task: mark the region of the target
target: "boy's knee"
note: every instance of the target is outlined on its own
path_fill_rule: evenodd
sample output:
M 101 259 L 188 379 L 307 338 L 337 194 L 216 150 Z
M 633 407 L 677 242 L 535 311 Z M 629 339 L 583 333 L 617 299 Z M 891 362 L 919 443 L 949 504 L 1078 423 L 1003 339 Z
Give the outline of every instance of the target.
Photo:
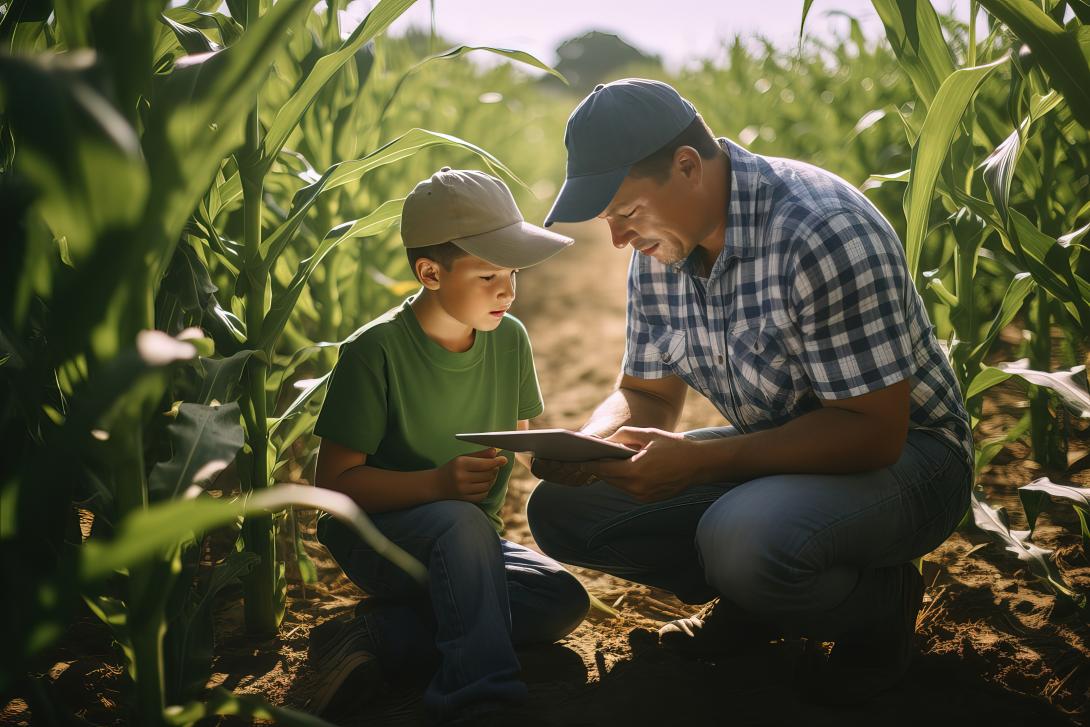
M 587 616 L 590 606 L 590 595 L 576 577 L 567 571 L 562 571 L 563 577 L 559 579 L 558 588 L 559 594 L 558 601 L 561 606 L 558 610 L 562 616 L 560 620 L 560 633 L 555 638 L 562 638 L 575 629 Z
M 421 506 L 421 514 L 427 521 L 423 528 L 434 533 L 435 537 L 449 543 L 457 543 L 460 548 L 474 549 L 483 546 L 489 548 L 498 548 L 499 538 L 488 516 L 476 504 L 464 501 L 452 500 L 440 500 Z
M 590 597 L 586 590 L 576 577 L 563 568 L 550 574 L 547 587 L 547 606 L 543 611 L 546 615 L 538 625 L 539 630 L 537 639 L 548 644 L 563 638 L 577 628 L 587 616 L 590 606 Z

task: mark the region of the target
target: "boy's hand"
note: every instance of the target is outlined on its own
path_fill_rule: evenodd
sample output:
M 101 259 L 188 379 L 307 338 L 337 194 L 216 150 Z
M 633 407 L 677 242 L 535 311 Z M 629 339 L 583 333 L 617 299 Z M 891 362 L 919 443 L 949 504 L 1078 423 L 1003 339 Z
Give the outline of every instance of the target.
M 447 499 L 462 500 L 477 503 L 483 501 L 494 483 L 499 471 L 508 461 L 507 456 L 497 456 L 498 449 L 490 448 L 453 458 L 437 470 L 439 481 L 439 499 Z
M 582 471 L 581 463 L 565 462 L 553 460 L 534 458 L 532 462 L 531 473 L 544 480 L 555 483 L 572 486 L 582 486 L 590 484 L 598 479 L 596 475 Z

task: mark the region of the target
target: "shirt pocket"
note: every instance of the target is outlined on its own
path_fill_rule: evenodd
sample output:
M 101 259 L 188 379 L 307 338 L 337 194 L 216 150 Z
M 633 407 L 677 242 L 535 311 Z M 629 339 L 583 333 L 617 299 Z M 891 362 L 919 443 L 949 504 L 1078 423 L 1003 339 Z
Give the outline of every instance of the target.
M 692 362 L 689 357 L 686 331 L 663 326 L 656 326 L 650 330 L 650 343 L 658 352 L 661 363 L 666 368 L 674 375 L 681 377 L 688 383 L 692 384 Z
M 795 399 L 795 382 L 799 375 L 798 364 L 788 353 L 781 329 L 772 323 L 757 322 L 734 328 L 728 335 L 728 352 L 738 391 L 743 403 L 762 411 L 763 418 L 779 421 L 787 415 Z

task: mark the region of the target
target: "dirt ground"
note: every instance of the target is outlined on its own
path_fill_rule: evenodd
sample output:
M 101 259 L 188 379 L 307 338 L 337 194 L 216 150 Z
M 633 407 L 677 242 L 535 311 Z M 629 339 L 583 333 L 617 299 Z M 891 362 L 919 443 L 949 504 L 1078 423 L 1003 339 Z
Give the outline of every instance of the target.
M 520 652 L 534 712 L 555 725 L 661 725 L 684 724 L 780 725 L 971 724 L 1008 725 L 1090 725 L 1090 628 L 1085 617 L 1055 598 L 996 543 L 957 532 L 925 560 L 926 595 L 918 626 L 919 653 L 904 684 L 861 707 L 834 710 L 806 701 L 798 687 L 799 645 L 785 642 L 744 658 L 692 662 L 663 654 L 656 648 L 654 633 L 661 623 L 693 611 L 666 593 L 587 570 L 573 569 L 589 591 L 619 612 L 615 617 L 596 610 L 573 634 L 552 648 Z M 626 255 L 614 250 L 591 225 L 570 228 L 579 240 L 570 251 L 521 276 L 516 312 L 530 330 L 547 410 L 534 426 L 578 427 L 611 386 L 619 366 L 624 337 L 624 286 Z M 302 709 L 316 681 L 305 659 L 309 630 L 328 619 L 344 617 L 363 594 L 344 578 L 325 550 L 313 538 L 313 514 L 301 514 L 310 554 L 319 567 L 319 584 L 304 590 L 296 577 L 289 589 L 289 607 L 279 639 L 254 643 L 241 633 L 241 604 L 236 596 L 226 599 L 218 615 L 217 654 L 211 686 L 261 694 L 276 703 Z M 95 724 L 124 724 L 118 705 L 126 683 L 121 659 L 100 626 L 88 618 L 75 625 L 42 666 L 63 702 L 56 705 L 60 714 L 76 714 Z M 1076 519 L 1070 508 L 1052 507 L 1041 517 L 1036 542 L 1051 549 L 1069 584 L 1090 593 L 1090 563 L 1080 547 Z M 1047 473 L 1025 459 L 1027 448 L 1015 443 L 1002 452 L 981 477 L 991 503 L 1006 505 L 1016 527 L 1023 524 L 1015 488 Z M 346 725 L 426 725 L 417 684 L 398 684 Z M 533 545 L 524 514 L 525 501 L 537 482 L 523 470 L 513 479 L 506 514 L 508 538 Z M 1013 388 L 987 401 L 983 431 L 994 434 L 1015 421 L 1019 396 Z M 691 394 L 682 428 L 723 423 L 713 407 Z M 35 723 L 21 699 L 0 711 L 0 724 Z M 1071 477 L 1052 473 L 1054 481 L 1090 485 L 1085 472 Z M 1087 450 L 1085 431 L 1072 441 L 1072 450 Z M 223 718 L 220 723 L 241 724 L 236 718 Z

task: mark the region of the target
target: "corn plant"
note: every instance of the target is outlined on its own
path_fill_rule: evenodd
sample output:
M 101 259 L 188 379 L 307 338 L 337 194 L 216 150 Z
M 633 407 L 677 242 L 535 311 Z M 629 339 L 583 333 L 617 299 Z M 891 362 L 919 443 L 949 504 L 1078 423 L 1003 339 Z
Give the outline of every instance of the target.
M 1084 418 L 1090 410 L 1084 366 L 1065 373 L 1051 373 L 1051 326 L 1062 325 L 1073 351 L 1090 343 L 1090 272 L 1078 244 L 1088 229 L 1076 227 L 1090 212 L 1090 203 L 1055 180 L 1061 172 L 1086 184 L 1090 73 L 1090 45 L 1085 43 L 1086 8 L 1082 3 L 1048 2 L 1041 7 L 1022 0 L 984 0 L 970 4 L 970 22 L 963 27 L 947 20 L 945 28 L 930 3 L 903 4 L 888 0 L 873 0 L 890 43 L 915 94 L 910 111 L 901 115 L 913 154 L 907 171 L 873 177 L 875 183 L 904 182 L 905 253 L 912 276 L 949 327 L 948 351 L 975 425 L 979 419 L 981 397 L 990 387 L 1013 376 L 1031 384 L 1031 409 L 1028 422 L 1036 458 L 1055 469 L 1066 468 L 1065 407 Z M 1002 508 L 991 508 L 977 491 L 972 502 L 972 522 L 999 540 L 1058 592 L 1084 606 L 1085 598 L 1070 589 L 1040 548 L 1032 543 L 1030 532 L 1012 531 Z M 985 362 L 1000 331 L 1020 314 L 1028 315 L 1033 335 L 1028 360 L 990 366 Z M 980 443 L 976 459 L 978 468 L 986 465 L 1004 443 L 1021 433 L 1021 427 L 997 441 Z M 981 293 L 997 284 L 1005 288 L 994 314 L 987 313 Z M 976 19 L 981 6 L 990 13 L 988 37 L 977 39 Z M 1026 494 L 1023 499 L 1039 507 L 1040 496 Z M 1065 28 L 1061 24 L 1069 9 L 1073 17 Z M 922 270 L 922 260 L 937 267 Z M 941 244 L 925 249 L 928 239 Z M 943 219 L 932 225 L 937 211 Z
M 24 2 L 5 5 L 0 37 L 17 55 L 1 56 L 3 209 L 11 220 L 2 335 L 7 457 L 0 536 L 6 582 L 26 584 L 7 605 L 11 654 L 0 677 L 0 692 L 14 691 L 29 657 L 55 640 L 79 596 L 112 628 L 136 682 L 135 722 L 184 724 L 210 713 L 243 713 L 306 724 L 304 716 L 220 692 L 198 703 L 211 663 L 211 603 L 222 587 L 243 578 L 250 631 L 275 634 L 283 608 L 282 565 L 276 561 L 272 522 L 288 503 L 328 509 L 418 577 L 422 568 L 384 541 L 347 499 L 323 491 L 271 485 L 273 471 L 293 457 L 292 445 L 309 427 L 326 375 L 300 383 L 300 394 L 282 408 L 280 390 L 310 353 L 337 345 L 306 330 L 299 303 L 327 255 L 345 243 L 388 231 L 398 217 L 400 200 L 367 183 L 375 171 L 438 145 L 462 150 L 517 184 L 520 179 L 484 149 L 449 135 L 417 128 L 363 153 L 358 142 L 392 121 L 393 98 L 411 74 L 474 49 L 457 48 L 406 70 L 378 104 L 361 103 L 374 38 L 412 2 L 405 0 L 381 2 L 342 43 L 333 20 L 345 2 L 330 3 L 324 15 L 308 12 L 312 1 L 229 2 L 226 11 L 204 0 L 169 8 L 148 0 L 142 3 L 104 2 L 88 10 L 66 4 L 47 14 Z M 193 578 L 203 530 L 242 519 L 246 551 L 229 555 L 202 584 Z M 209 500 L 203 489 L 234 462 L 242 478 L 243 498 Z M 82 547 L 73 499 L 96 515 L 90 538 Z M 39 684 L 22 684 L 36 713 L 47 714 L 49 697 Z M 551 71 L 539 61 L 516 51 L 481 49 Z M 13 627 L 25 613 L 36 613 L 34 629 Z M 289 326 L 297 333 L 285 352 L 279 342 Z M 309 153 L 327 170 L 316 175 Z M 15 446 L 29 431 L 32 447 Z

